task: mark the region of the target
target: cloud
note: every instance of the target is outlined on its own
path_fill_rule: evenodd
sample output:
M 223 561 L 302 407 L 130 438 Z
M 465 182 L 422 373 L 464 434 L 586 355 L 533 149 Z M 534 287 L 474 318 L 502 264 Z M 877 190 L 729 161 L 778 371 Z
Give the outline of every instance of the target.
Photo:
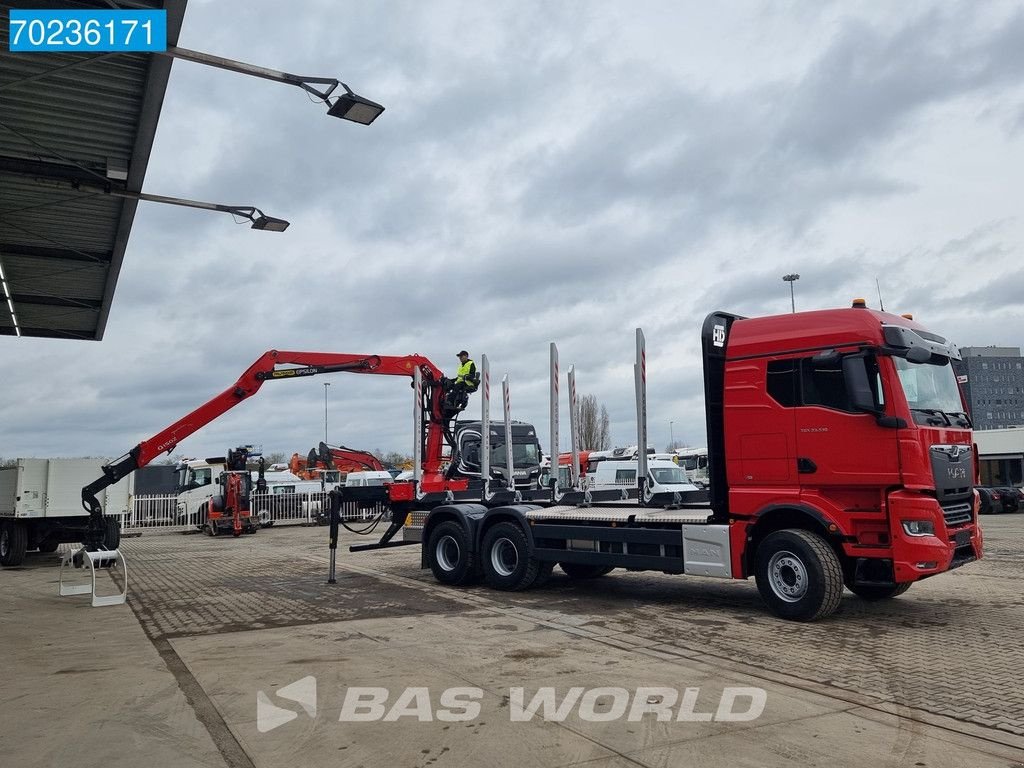
M 245 5 L 192 1 L 186 16 L 181 45 L 303 74 L 336 76 L 388 109 L 369 128 L 330 118 L 298 89 L 176 61 L 146 182 L 146 191 L 254 206 L 293 222 L 286 234 L 259 233 L 218 214 L 141 203 L 103 343 L 0 339 L 7 372 L 0 383 L 0 455 L 118 455 L 223 390 L 267 348 L 427 356 L 449 372 L 460 347 L 491 357 L 494 381 L 509 372 L 516 417 L 535 422 L 547 448 L 547 344 L 558 341 L 563 370 L 576 363 L 579 388 L 608 405 L 616 443 L 635 442 L 632 384 L 634 329 L 642 325 L 648 337 L 650 435 L 659 448 L 673 436 L 699 445 L 705 432 L 698 332 L 706 313 L 719 309 L 749 316 L 790 311 L 784 274 L 795 271 L 798 309 L 846 306 L 854 295 L 875 299 L 877 277 L 887 308 L 912 311 L 931 328 L 964 344 L 1021 344 L 1022 307 L 1014 292 L 1024 239 L 1017 201 L 1023 197 L 1021 121 L 1024 13 L 1012 4 L 961 2 L 916 6 L 765 3 L 740 10 L 688 4 L 393 2 L 366 4 L 249 2 Z M 411 426 L 408 382 L 398 380 L 342 374 L 271 386 L 196 434 L 179 448 L 193 455 L 220 455 L 228 445 L 255 442 L 272 451 L 303 453 L 323 437 L 323 381 L 329 381 L 329 431 L 334 443 L 409 451 Z

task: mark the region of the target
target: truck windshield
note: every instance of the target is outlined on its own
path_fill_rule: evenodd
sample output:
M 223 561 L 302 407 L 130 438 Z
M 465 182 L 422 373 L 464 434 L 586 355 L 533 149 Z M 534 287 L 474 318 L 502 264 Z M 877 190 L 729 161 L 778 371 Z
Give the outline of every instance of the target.
M 537 466 L 540 462 L 540 452 L 538 446 L 534 443 L 513 443 L 513 463 L 517 467 Z M 491 466 L 499 466 L 504 467 L 506 463 L 505 444 L 492 445 L 491 452 Z
M 902 358 L 893 357 L 901 385 L 911 411 L 927 414 L 954 416 L 962 415 L 963 408 L 957 383 L 952 367 L 948 362 L 942 365 L 912 363 Z
M 677 467 L 670 468 L 654 468 L 649 471 L 655 482 L 661 485 L 678 484 L 688 483 L 688 480 L 683 470 Z
M 212 480 L 212 472 L 210 468 L 193 469 L 191 481 L 195 486 L 205 486 L 211 484 Z

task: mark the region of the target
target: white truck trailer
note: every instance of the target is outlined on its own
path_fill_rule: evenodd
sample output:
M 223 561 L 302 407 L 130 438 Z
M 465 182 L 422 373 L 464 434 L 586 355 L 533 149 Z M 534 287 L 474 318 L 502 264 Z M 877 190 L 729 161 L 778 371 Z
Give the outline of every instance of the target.
M 54 552 L 61 543 L 77 543 L 82 541 L 87 526 L 88 512 L 82 506 L 81 488 L 96 476 L 105 459 L 57 459 L 19 458 L 13 466 L 0 468 L 0 565 L 9 567 L 21 565 L 27 551 Z M 129 507 L 132 488 L 131 476 L 105 488 L 99 500 L 105 511 L 105 546 L 112 550 L 118 547 L 120 536 L 118 519 Z

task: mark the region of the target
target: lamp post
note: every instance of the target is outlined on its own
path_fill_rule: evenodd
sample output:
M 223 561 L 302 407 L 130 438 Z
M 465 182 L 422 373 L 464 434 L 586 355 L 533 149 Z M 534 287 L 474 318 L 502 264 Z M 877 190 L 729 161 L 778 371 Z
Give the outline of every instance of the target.
M 791 294 L 791 309 L 794 314 L 795 312 L 795 302 L 794 285 L 795 281 L 800 279 L 800 274 L 792 273 L 783 276 L 782 280 L 789 283 Z
M 185 199 L 145 193 L 136 193 L 110 189 L 109 194 L 119 197 L 222 212 L 250 220 L 252 229 L 264 231 L 283 232 L 288 228 L 289 222 L 283 219 L 265 215 L 262 210 L 250 205 L 244 206 L 236 206 Z
M 670 445 L 674 451 L 675 446 L 674 445 L 674 433 L 673 429 L 674 421 L 670 421 Z
M 334 78 L 318 77 L 298 75 L 175 46 L 168 46 L 166 50 L 155 53 L 177 59 L 182 59 L 205 65 L 295 86 L 318 98 L 328 106 L 328 115 L 368 126 L 386 109 L 381 105 L 356 94 L 345 84 Z M 332 95 L 339 85 L 344 89 L 345 93 L 332 99 Z M 328 86 L 322 89 L 314 85 Z
M 19 137 L 45 154 L 64 162 L 58 169 L 38 159 L 26 159 L 0 156 L 0 171 L 61 183 L 68 182 L 75 191 L 106 194 L 126 199 L 154 202 L 227 213 L 247 219 L 251 222 L 253 229 L 280 232 L 286 230 L 290 223 L 285 220 L 265 215 L 262 210 L 252 205 L 235 206 L 133 191 L 123 188 L 127 171 L 108 161 L 107 175 L 69 160 L 59 153 L 34 140 L 1 120 L 0 127 Z M 7 215 L 18 211 L 6 211 Z
M 328 439 L 328 389 L 330 385 L 330 382 L 324 382 L 324 415 L 325 437 L 325 443 L 329 442 Z

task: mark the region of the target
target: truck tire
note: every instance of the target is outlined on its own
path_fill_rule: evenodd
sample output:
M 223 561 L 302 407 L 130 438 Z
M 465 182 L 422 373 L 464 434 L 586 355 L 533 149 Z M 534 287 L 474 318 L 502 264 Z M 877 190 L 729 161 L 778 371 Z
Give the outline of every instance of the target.
M 452 519 L 438 524 L 431 532 L 427 546 L 427 559 L 431 570 L 436 580 L 440 583 L 455 586 L 463 586 L 473 583 L 478 577 L 476 558 L 469 535 L 462 525 Z
M 525 585 L 520 589 L 531 589 L 543 587 L 549 580 L 552 574 L 555 563 L 549 561 L 545 562 L 541 562 L 536 577 L 531 584 Z
M 26 527 L 21 521 L 13 520 L 8 520 L 0 523 L 0 565 L 7 567 L 12 567 L 21 565 L 26 555 L 28 534 Z
M 559 567 L 564 571 L 566 575 L 573 579 L 590 579 L 599 577 L 607 574 L 614 570 L 613 566 L 596 565 L 576 563 L 559 563 Z
M 843 574 L 839 558 L 829 544 L 819 534 L 799 529 L 786 529 L 769 534 L 757 547 L 755 576 L 758 589 L 765 603 L 774 614 L 785 619 L 797 621 L 812 621 L 829 616 L 838 608 L 842 596 Z
M 120 541 L 120 525 L 118 519 L 111 517 L 104 517 L 104 545 L 108 550 L 113 550 L 118 548 Z
M 847 586 L 852 592 L 863 600 L 873 602 L 893 598 L 903 594 L 912 586 L 913 582 L 905 582 L 889 586 L 867 585 L 856 585 L 848 584 Z
M 513 522 L 499 522 L 487 531 L 483 538 L 481 554 L 482 568 L 485 580 L 492 588 L 504 591 L 516 591 L 526 589 L 534 585 L 544 565 L 532 555 L 527 535 L 518 524 Z

